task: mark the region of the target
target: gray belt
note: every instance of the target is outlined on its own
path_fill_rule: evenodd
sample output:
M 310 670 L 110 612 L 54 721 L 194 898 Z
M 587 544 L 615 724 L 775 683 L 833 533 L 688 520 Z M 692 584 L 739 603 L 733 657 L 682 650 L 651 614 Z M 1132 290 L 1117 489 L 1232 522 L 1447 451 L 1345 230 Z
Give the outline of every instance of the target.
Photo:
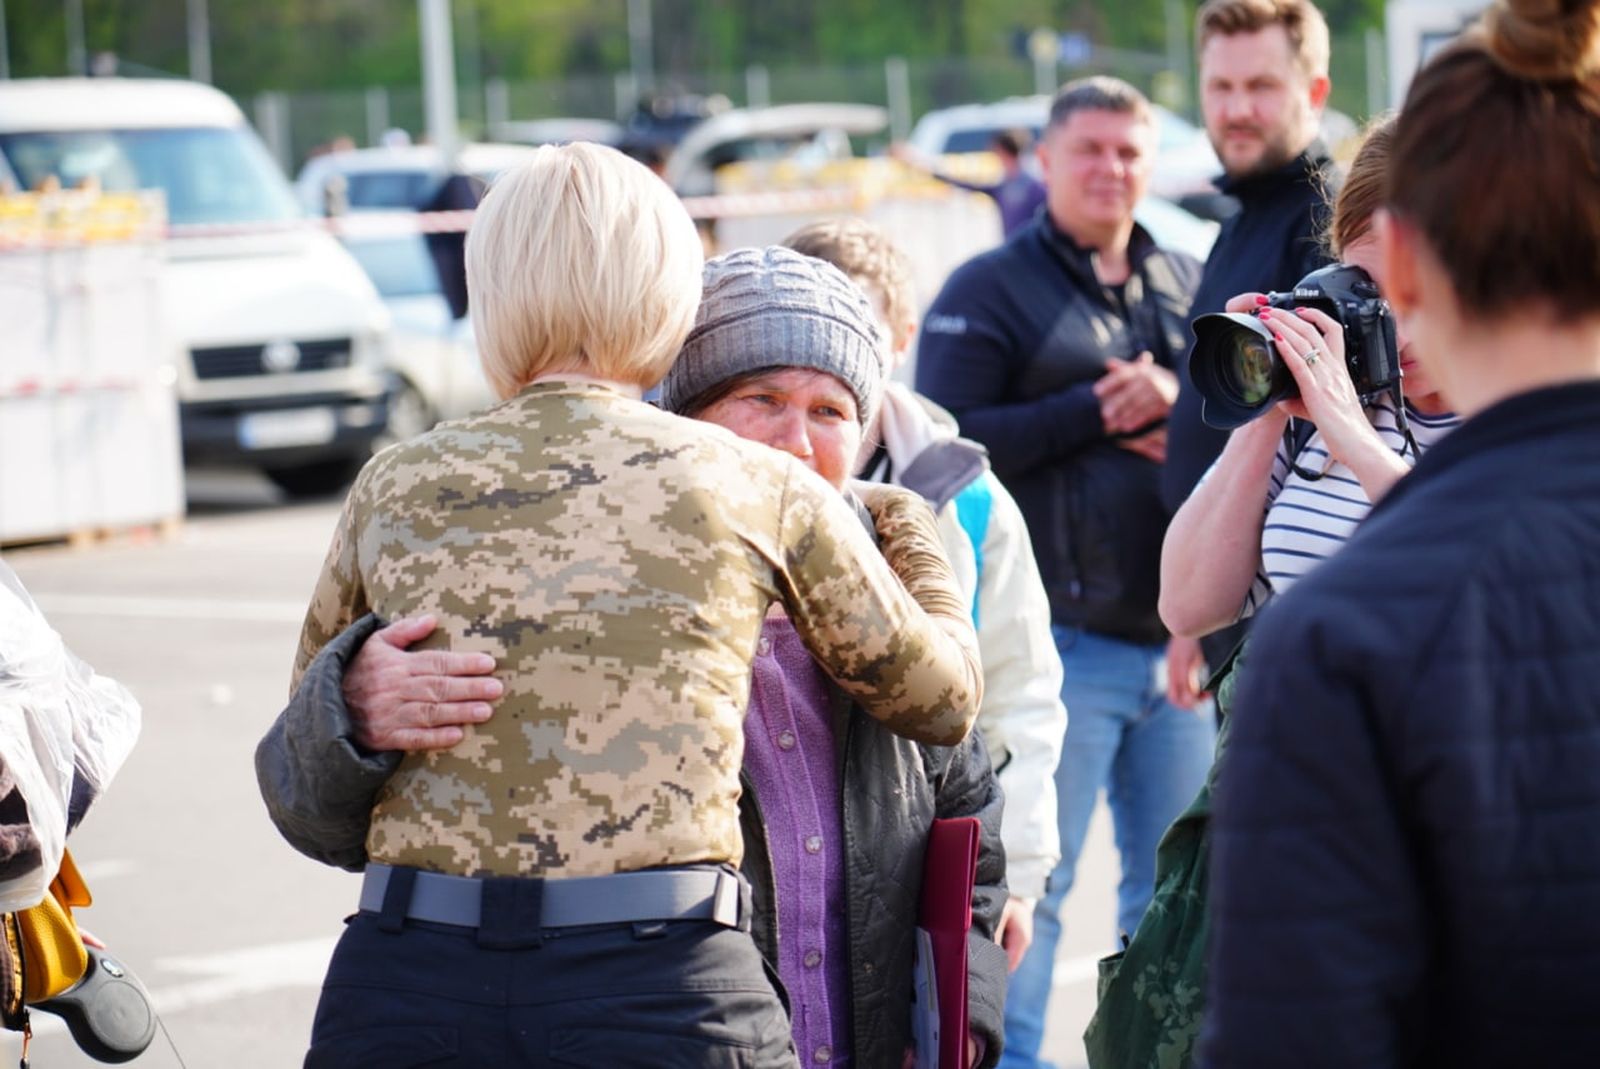
M 722 867 L 631 872 L 599 877 L 558 878 L 543 880 L 539 903 L 539 925 L 546 928 L 588 925 L 705 918 L 732 929 L 740 926 L 741 877 Z M 487 880 L 417 870 L 405 915 L 411 919 L 476 928 L 482 923 L 482 897 Z M 367 864 L 359 904 L 361 910 L 381 914 L 394 867 L 378 863 Z

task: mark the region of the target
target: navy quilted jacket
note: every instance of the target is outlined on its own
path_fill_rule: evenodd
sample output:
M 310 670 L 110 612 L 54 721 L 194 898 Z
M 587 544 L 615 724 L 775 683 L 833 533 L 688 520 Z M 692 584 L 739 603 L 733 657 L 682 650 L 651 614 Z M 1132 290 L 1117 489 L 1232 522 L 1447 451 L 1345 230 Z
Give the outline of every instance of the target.
M 1256 631 L 1217 794 L 1212 891 L 1211 993 L 1200 1061 L 1210 1067 L 1552 1067 L 1600 1065 L 1600 565 L 1600 382 L 1527 393 L 1484 411 L 1427 454 L 1336 556 L 1269 607 Z

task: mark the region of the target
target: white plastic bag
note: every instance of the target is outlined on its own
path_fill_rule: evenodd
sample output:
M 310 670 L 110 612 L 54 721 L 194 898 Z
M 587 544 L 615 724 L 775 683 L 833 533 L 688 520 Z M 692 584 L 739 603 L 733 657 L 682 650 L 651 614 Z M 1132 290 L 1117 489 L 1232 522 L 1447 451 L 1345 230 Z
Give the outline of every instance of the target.
M 131 694 L 116 681 L 100 676 L 70 653 L 29 596 L 19 579 L 4 562 L 0 562 L 0 762 L 13 778 L 28 808 L 29 821 L 44 856 L 41 868 L 0 882 L 0 912 L 29 907 L 42 900 L 62 860 L 75 767 L 97 796 L 130 753 L 140 727 L 140 708 Z

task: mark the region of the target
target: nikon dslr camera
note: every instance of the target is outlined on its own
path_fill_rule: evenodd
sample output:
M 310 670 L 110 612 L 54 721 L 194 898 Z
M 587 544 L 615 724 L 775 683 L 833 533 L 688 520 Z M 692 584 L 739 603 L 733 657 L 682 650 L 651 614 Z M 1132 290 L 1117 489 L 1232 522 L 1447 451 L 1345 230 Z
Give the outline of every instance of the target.
M 1192 322 L 1197 339 L 1189 364 L 1189 376 L 1203 399 L 1202 418 L 1211 427 L 1230 430 L 1250 421 L 1281 400 L 1299 396 L 1298 384 L 1277 352 L 1270 329 L 1254 315 L 1243 313 L 1214 313 L 1200 316 Z M 1368 273 L 1357 267 L 1337 263 L 1308 274 L 1287 294 L 1270 294 L 1269 307 L 1282 308 L 1309 307 L 1323 312 L 1343 326 L 1347 366 L 1354 386 L 1364 405 L 1379 395 L 1396 390 L 1401 375 L 1393 316 Z

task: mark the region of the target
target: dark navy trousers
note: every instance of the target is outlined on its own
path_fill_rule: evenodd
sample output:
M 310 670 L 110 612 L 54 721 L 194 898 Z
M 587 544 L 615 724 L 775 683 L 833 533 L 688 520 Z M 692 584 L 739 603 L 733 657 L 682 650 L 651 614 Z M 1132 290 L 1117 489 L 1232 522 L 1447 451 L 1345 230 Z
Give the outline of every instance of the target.
M 483 930 L 359 913 L 351 917 L 333 955 L 316 1012 L 305 1069 L 556 1066 L 631 1069 L 796 1069 L 789 1020 L 749 933 L 703 919 L 536 929 L 506 947 L 505 927 L 486 911 Z

